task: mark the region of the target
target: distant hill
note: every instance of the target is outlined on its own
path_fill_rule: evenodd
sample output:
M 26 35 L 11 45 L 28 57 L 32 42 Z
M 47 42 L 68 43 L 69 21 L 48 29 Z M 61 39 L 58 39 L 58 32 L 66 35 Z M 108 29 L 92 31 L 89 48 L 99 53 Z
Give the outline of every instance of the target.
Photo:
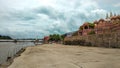
M 0 35 L 0 39 L 13 39 L 9 36 L 6 36 Z

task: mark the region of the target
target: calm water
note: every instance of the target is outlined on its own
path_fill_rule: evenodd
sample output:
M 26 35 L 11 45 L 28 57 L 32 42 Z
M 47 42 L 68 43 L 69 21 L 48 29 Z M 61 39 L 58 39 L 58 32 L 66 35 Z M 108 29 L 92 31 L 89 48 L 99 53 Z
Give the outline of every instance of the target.
M 0 64 L 4 64 L 6 62 L 7 58 L 8 57 L 12 57 L 22 48 L 24 48 L 30 46 L 34 46 L 34 43 L 30 42 L 20 42 L 16 43 L 10 42 L 0 42 Z

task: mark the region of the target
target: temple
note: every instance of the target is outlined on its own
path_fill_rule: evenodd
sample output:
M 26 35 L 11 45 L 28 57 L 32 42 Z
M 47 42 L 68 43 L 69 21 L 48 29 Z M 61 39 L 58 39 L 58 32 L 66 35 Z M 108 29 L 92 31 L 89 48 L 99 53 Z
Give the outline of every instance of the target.
M 100 34 L 113 32 L 118 31 L 120 31 L 120 15 L 118 15 L 114 14 L 114 16 L 111 12 L 110 15 L 106 14 L 106 19 L 101 19 L 97 21 L 95 21 L 92 23 L 86 22 L 81 26 L 80 27 L 78 31 L 78 35 L 80 36 L 92 34 Z

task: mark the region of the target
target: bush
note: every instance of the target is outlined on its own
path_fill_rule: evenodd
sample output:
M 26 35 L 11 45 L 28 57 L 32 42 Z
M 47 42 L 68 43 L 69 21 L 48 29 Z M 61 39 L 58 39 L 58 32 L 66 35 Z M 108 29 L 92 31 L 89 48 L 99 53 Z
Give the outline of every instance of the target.
M 91 31 L 87 34 L 90 35 L 95 34 L 95 31 Z
M 54 34 L 49 36 L 50 37 L 49 41 L 53 41 L 57 42 L 62 40 L 62 37 L 58 34 Z
M 95 26 L 94 23 L 89 23 L 89 27 L 93 29 L 94 29 Z

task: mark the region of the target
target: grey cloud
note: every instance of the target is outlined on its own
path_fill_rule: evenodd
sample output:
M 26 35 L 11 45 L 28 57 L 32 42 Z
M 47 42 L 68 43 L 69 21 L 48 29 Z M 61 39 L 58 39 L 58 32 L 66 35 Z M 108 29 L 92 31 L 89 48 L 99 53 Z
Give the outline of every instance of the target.
M 34 10 L 34 12 L 38 14 L 42 14 L 46 15 L 51 19 L 56 19 L 54 20 L 60 19 L 65 20 L 66 19 L 65 16 L 64 12 L 60 12 L 51 7 L 40 7 Z
M 68 32 L 70 32 L 78 30 L 79 26 L 83 24 L 83 23 L 87 21 L 91 22 L 97 19 L 104 18 L 106 13 L 110 10 L 106 9 L 103 8 L 106 8 L 98 4 L 98 3 L 102 2 L 99 0 L 92 2 L 91 1 L 93 0 L 86 0 L 86 5 L 85 3 L 84 5 L 85 1 L 83 0 L 75 0 L 77 2 L 75 2 L 72 0 L 71 4 L 68 3 L 68 0 L 63 1 L 56 3 L 57 4 L 53 3 L 55 5 L 53 6 L 41 6 L 34 8 L 26 8 L 23 10 L 17 10 L 16 8 L 12 10 L 8 10 L 5 12 L 1 12 L 0 15 L 0 24 L 1 29 L 0 30 L 0 34 L 4 34 L 12 36 L 14 38 L 36 38 L 38 35 L 41 38 L 47 35 L 56 33 L 61 34 Z M 118 8 L 114 8 L 113 10 L 117 11 L 117 14 L 120 10 Z
M 32 13 L 27 11 L 28 12 L 24 11 L 20 12 L 22 11 L 15 11 L 9 14 L 11 15 L 13 20 L 17 20 L 18 22 L 18 20 L 23 21 L 28 21 L 36 19 L 38 17 L 36 15 Z

